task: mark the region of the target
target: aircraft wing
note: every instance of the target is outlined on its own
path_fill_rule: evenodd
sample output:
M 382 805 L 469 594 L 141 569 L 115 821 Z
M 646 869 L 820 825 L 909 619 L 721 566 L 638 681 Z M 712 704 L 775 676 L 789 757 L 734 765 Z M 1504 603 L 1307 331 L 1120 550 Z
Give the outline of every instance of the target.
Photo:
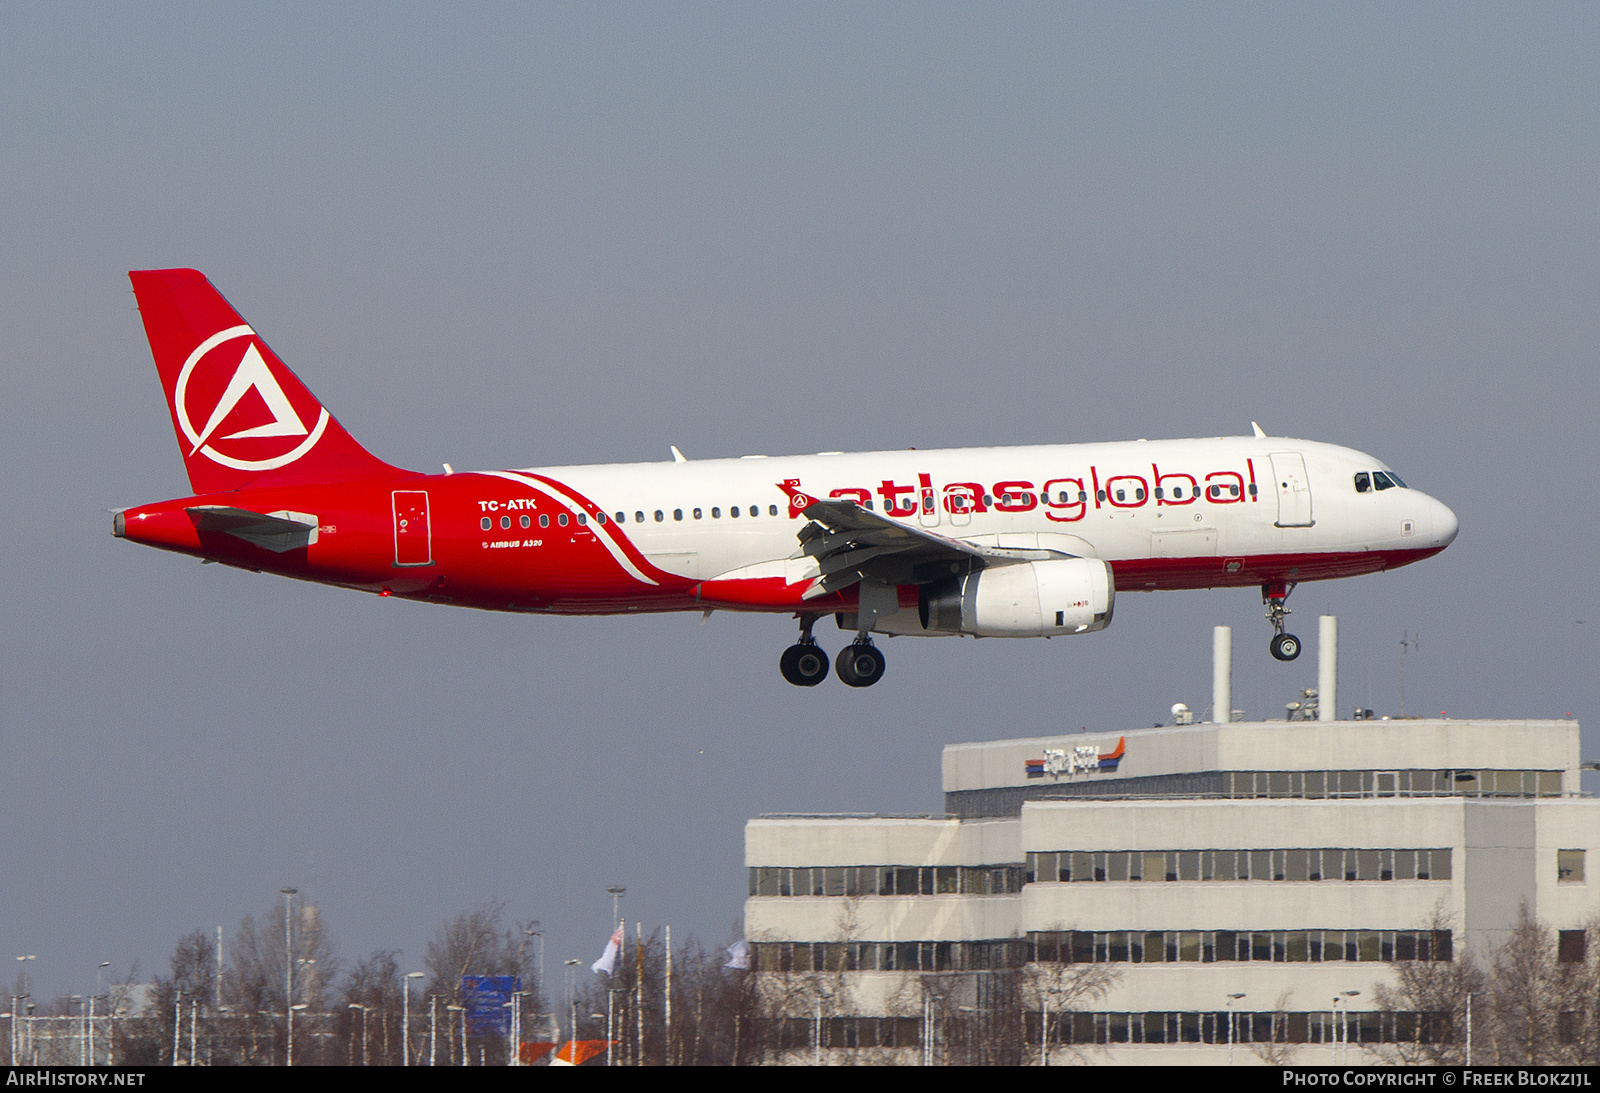
M 848 499 L 819 500 L 787 486 L 779 486 L 809 522 L 796 534 L 801 546 L 793 557 L 815 557 L 821 573 L 802 598 L 811 599 L 848 587 L 869 576 L 893 585 L 927 583 L 991 565 L 1062 556 L 1057 551 L 994 547 L 973 544 L 883 516 Z
M 317 541 L 318 518 L 310 514 L 282 511 L 265 514 L 229 506 L 196 506 L 185 509 L 198 531 L 226 534 L 257 547 L 278 553 L 305 548 Z

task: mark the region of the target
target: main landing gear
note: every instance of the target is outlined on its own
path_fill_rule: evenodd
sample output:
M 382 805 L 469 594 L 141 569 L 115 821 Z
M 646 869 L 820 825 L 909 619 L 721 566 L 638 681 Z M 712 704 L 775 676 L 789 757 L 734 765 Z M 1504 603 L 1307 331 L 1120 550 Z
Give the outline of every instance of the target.
M 1301 651 L 1301 643 L 1297 636 L 1284 632 L 1286 616 L 1291 613 L 1284 604 L 1296 585 L 1292 582 L 1287 583 L 1279 581 L 1262 584 L 1263 602 L 1267 605 L 1266 617 L 1274 629 L 1274 635 L 1269 644 L 1271 655 L 1277 660 L 1286 662 L 1296 660 Z
M 803 613 L 800 617 L 801 634 L 799 642 L 785 650 L 780 660 L 780 670 L 785 680 L 796 686 L 809 687 L 819 684 L 828 674 L 828 655 L 815 641 L 811 631 L 820 615 Z M 885 659 L 867 635 L 861 633 L 853 643 L 840 651 L 835 661 L 835 669 L 840 680 L 851 687 L 868 687 L 877 682 L 885 671 Z
M 785 650 L 780 661 L 780 670 L 785 680 L 796 686 L 808 687 L 818 685 L 828 675 L 829 665 L 827 653 L 818 646 L 812 634 L 814 624 L 820 616 L 813 614 L 800 615 L 801 634 L 799 642 Z
M 886 665 L 884 656 L 863 633 L 851 645 L 840 650 L 835 662 L 836 673 L 841 681 L 852 687 L 869 687 L 882 678 Z

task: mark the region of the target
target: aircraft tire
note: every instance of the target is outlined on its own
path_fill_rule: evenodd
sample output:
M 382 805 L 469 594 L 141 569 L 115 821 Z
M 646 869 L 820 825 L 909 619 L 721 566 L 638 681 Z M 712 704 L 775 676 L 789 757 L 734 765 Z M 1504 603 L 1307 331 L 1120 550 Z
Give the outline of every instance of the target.
M 1295 635 L 1285 633 L 1274 636 L 1271 640 L 1269 647 L 1272 656 L 1277 660 L 1287 662 L 1297 659 L 1301 651 L 1301 642 Z
M 886 660 L 876 647 L 869 644 L 853 644 L 840 650 L 835 662 L 836 673 L 841 681 L 852 687 L 870 687 L 881 679 L 886 667 Z
M 780 669 L 784 679 L 793 685 L 801 687 L 811 687 L 820 683 L 828 676 L 829 666 L 827 653 L 815 644 L 798 643 L 785 650 L 780 660 Z

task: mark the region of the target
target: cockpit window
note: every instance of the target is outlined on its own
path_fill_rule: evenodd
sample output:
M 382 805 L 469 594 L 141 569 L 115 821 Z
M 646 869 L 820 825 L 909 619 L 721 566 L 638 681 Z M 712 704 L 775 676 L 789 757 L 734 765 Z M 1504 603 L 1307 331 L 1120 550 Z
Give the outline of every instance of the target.
M 1385 472 L 1380 471 L 1373 472 L 1374 488 L 1380 491 L 1394 488 L 1398 483 Z
M 1356 492 L 1361 493 L 1365 493 L 1370 491 L 1371 487 L 1370 475 L 1366 472 L 1359 472 L 1354 475 L 1354 484 Z

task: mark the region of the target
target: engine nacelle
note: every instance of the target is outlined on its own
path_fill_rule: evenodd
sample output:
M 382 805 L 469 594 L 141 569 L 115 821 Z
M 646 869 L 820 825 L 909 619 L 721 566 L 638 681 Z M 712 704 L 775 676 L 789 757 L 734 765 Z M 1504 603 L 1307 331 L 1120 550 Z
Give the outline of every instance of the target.
M 1069 558 L 990 567 L 960 578 L 923 587 L 918 601 L 923 630 L 938 633 L 962 633 L 980 637 L 1035 637 L 1086 633 L 1104 629 L 1112 620 L 1115 591 L 1111 568 L 1105 561 L 1085 558 Z

